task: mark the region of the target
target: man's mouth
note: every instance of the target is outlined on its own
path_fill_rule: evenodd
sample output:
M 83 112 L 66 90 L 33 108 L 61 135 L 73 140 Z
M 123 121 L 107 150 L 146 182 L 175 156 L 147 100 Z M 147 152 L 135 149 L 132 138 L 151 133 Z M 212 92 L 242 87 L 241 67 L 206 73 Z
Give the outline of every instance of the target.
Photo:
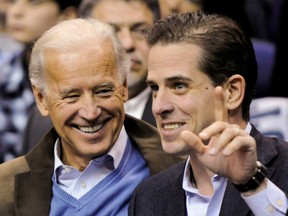
M 141 62 L 136 60 L 131 60 L 131 70 L 134 71 L 140 70 L 139 69 L 141 66 Z
M 164 130 L 173 130 L 177 129 L 185 124 L 183 123 L 174 123 L 172 124 L 165 124 L 162 126 Z
M 83 132 L 86 133 L 95 133 L 100 130 L 103 126 L 103 124 L 98 124 L 100 125 L 90 126 L 78 126 L 78 129 Z

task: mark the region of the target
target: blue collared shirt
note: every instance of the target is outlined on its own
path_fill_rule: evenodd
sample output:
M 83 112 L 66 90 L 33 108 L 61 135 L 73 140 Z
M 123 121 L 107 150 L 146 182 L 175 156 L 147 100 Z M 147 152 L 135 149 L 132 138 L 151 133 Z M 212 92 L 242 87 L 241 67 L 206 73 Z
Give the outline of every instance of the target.
M 59 139 L 57 139 L 54 149 L 55 162 L 54 169 L 54 173 L 53 177 L 62 189 L 77 199 L 81 197 L 89 191 L 110 173 L 117 168 L 123 156 L 124 151 L 127 143 L 128 136 L 123 126 L 116 142 L 107 154 L 103 156 L 90 161 L 89 165 L 82 171 L 84 172 L 79 171 L 72 166 L 64 165 L 60 159 L 58 153 L 59 149 Z
M 189 167 L 190 165 L 189 161 L 190 157 L 189 157 L 186 163 L 184 174 L 183 185 L 183 190 L 184 188 L 186 194 L 186 198 L 187 214 L 190 216 L 194 215 L 197 216 L 207 216 L 205 215 L 214 216 L 219 216 L 221 204 L 223 199 L 225 190 L 228 182 L 227 178 L 219 176 L 220 175 L 214 175 L 211 180 L 214 189 L 214 193 L 213 196 L 209 196 L 203 195 L 200 192 L 190 180 L 191 174 L 192 174 Z

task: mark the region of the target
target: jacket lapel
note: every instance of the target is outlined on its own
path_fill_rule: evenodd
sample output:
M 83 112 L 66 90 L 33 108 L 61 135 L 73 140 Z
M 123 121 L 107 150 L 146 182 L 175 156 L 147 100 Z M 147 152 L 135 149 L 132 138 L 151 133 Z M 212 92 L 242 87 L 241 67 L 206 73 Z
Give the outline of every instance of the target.
M 229 216 L 233 215 L 242 216 L 246 216 L 250 210 L 246 203 L 245 202 L 242 198 L 240 194 L 240 192 L 238 192 L 230 182 L 228 182 L 226 190 L 224 196 L 221 208 L 220 213 L 221 216 Z
M 52 178 L 54 166 L 54 145 L 58 136 L 55 130 L 53 128 L 25 157 L 30 169 L 29 171 L 21 174 L 18 174 L 15 178 L 15 206 L 18 215 L 40 216 L 39 215 L 48 216 L 50 211 L 50 204 L 52 197 Z
M 254 137 L 256 141 L 257 145 L 257 157 L 260 162 L 265 165 L 269 164 L 278 154 L 278 152 L 275 146 L 272 142 L 271 138 L 268 139 L 266 138 L 252 125 L 252 129 L 250 135 Z M 271 177 L 275 171 L 275 167 L 271 167 L 270 165 L 267 169 L 268 174 L 267 175 L 268 178 L 272 178 Z
M 187 214 L 186 207 L 186 198 L 184 189 L 182 187 L 184 169 L 186 161 L 183 162 L 176 165 L 171 169 L 169 169 L 169 172 L 164 179 L 163 182 L 160 187 L 156 189 L 160 192 L 155 194 L 155 201 L 154 203 L 156 211 L 154 215 L 184 216 L 188 215 Z M 168 190 L 166 189 L 169 188 Z

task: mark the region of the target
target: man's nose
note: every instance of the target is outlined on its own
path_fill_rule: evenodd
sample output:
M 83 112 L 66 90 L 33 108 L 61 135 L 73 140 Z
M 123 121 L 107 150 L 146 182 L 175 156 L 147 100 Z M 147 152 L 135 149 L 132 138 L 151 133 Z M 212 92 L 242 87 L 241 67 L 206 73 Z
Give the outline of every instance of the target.
M 130 52 L 134 51 L 135 47 L 134 46 L 134 40 L 131 30 L 127 28 L 123 28 L 118 34 L 118 36 L 120 40 L 124 46 L 126 51 L 129 52 Z
M 100 115 L 101 111 L 101 108 L 100 108 L 98 103 L 96 99 L 92 97 L 90 98 L 86 98 L 82 100 L 83 102 L 82 101 L 81 107 L 79 111 L 80 116 L 88 120 L 92 120 L 96 118 Z
M 163 115 L 163 114 L 171 112 L 173 109 L 173 104 L 171 100 L 171 96 L 168 91 L 160 90 L 159 89 L 155 95 L 154 93 L 153 99 L 152 110 L 155 116 L 156 115 Z

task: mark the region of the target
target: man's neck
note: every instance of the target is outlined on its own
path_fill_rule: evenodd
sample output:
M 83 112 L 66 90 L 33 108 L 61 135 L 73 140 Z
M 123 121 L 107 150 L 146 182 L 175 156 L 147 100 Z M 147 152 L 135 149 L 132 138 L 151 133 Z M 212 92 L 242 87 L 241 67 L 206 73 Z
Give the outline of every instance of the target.
M 195 186 L 200 192 L 202 195 L 211 196 L 213 195 L 214 191 L 213 185 L 212 183 L 212 179 L 215 174 L 209 170 L 196 158 L 193 158 L 190 154 L 190 166 L 192 167 L 191 174 L 191 180 Z

